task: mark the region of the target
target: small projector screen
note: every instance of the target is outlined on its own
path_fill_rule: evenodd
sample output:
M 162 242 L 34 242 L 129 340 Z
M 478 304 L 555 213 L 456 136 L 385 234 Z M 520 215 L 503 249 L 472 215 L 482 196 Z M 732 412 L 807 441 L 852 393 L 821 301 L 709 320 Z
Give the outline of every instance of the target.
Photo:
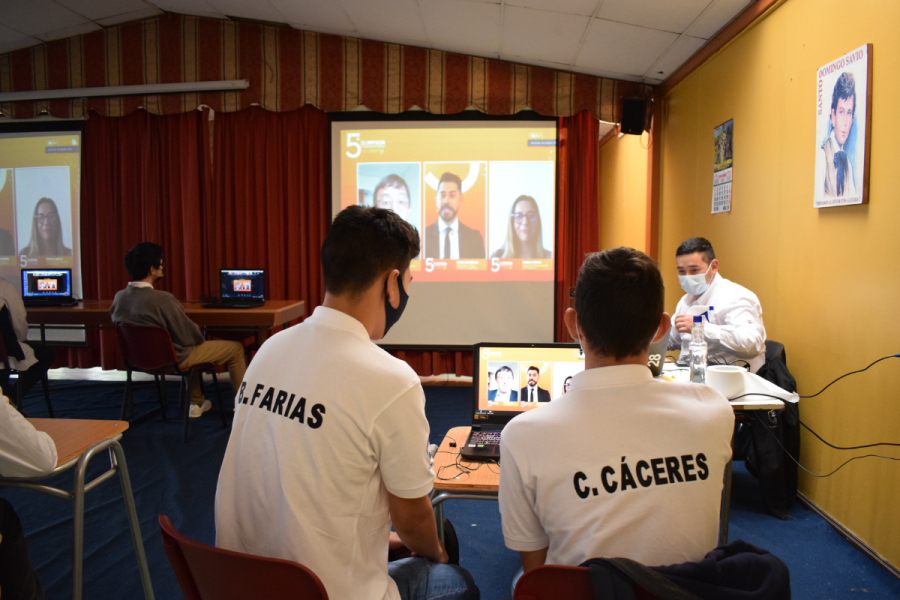
M 411 265 L 413 279 L 407 310 L 381 343 L 405 346 L 456 346 L 487 342 L 553 342 L 554 331 L 556 123 L 552 121 L 381 121 L 377 122 L 332 122 L 333 216 L 350 205 L 377 206 L 394 210 L 420 232 L 422 251 Z
M 0 276 L 12 283 L 21 292 L 22 283 L 21 270 L 67 268 L 72 270 L 72 293 L 77 298 L 82 298 L 80 244 L 81 123 L 40 123 L 42 131 L 9 131 L 8 127 L 0 130 Z M 80 330 L 56 330 L 47 334 L 47 340 L 79 342 L 84 341 L 84 332 Z M 36 331 L 31 331 L 28 339 L 40 338 Z

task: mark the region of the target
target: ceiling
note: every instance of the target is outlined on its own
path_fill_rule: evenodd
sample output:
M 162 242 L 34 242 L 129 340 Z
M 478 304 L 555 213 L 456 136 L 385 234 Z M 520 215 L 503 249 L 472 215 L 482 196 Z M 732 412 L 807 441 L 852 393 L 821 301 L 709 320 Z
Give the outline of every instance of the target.
M 298 29 L 418 46 L 607 77 L 658 84 L 668 77 L 753 0 L 0 0 L 0 53 L 158 15 L 164 11 L 215 18 L 249 19 L 289 25 Z

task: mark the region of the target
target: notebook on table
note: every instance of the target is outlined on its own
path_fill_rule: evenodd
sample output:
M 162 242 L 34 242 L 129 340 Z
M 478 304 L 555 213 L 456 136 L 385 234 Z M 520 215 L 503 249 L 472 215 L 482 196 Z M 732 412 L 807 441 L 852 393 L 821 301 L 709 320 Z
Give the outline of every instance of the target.
M 251 308 L 263 306 L 265 302 L 265 269 L 220 269 L 220 297 L 217 302 L 203 305 L 204 308 Z
M 22 279 L 22 292 L 23 302 L 26 307 L 57 306 L 64 306 L 78 304 L 72 294 L 71 269 L 22 269 L 21 273 Z
M 584 370 L 584 356 L 578 344 L 538 343 L 526 344 L 482 343 L 474 346 L 472 431 L 460 450 L 460 456 L 467 460 L 500 461 L 500 437 L 506 424 L 523 412 L 540 408 L 565 394 L 572 376 Z

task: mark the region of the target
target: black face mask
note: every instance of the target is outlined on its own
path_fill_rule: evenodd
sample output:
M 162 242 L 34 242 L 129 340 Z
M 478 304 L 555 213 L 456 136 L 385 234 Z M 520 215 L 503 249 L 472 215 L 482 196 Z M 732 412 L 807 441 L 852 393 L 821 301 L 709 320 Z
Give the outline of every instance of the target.
M 402 276 L 398 276 L 397 280 L 400 297 L 398 308 L 393 307 L 390 302 L 388 292 L 388 284 L 390 277 L 386 280 L 385 287 L 385 329 L 382 337 L 386 336 L 391 327 L 400 319 L 410 297 L 405 290 L 403 285 Z

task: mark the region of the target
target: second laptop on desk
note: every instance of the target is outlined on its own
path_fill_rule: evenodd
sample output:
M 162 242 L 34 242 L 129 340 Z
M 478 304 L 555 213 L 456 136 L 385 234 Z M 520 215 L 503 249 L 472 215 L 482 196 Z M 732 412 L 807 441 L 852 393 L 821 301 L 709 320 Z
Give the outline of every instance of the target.
M 460 448 L 460 457 L 469 460 L 500 460 L 500 434 L 505 425 L 521 413 L 541 407 L 565 394 L 572 376 L 584 370 L 584 356 L 578 344 L 516 344 L 482 343 L 474 346 L 472 429 L 469 437 Z
M 265 269 L 220 269 L 220 292 L 221 296 L 217 302 L 204 304 L 203 308 L 249 308 L 260 307 L 265 304 Z

